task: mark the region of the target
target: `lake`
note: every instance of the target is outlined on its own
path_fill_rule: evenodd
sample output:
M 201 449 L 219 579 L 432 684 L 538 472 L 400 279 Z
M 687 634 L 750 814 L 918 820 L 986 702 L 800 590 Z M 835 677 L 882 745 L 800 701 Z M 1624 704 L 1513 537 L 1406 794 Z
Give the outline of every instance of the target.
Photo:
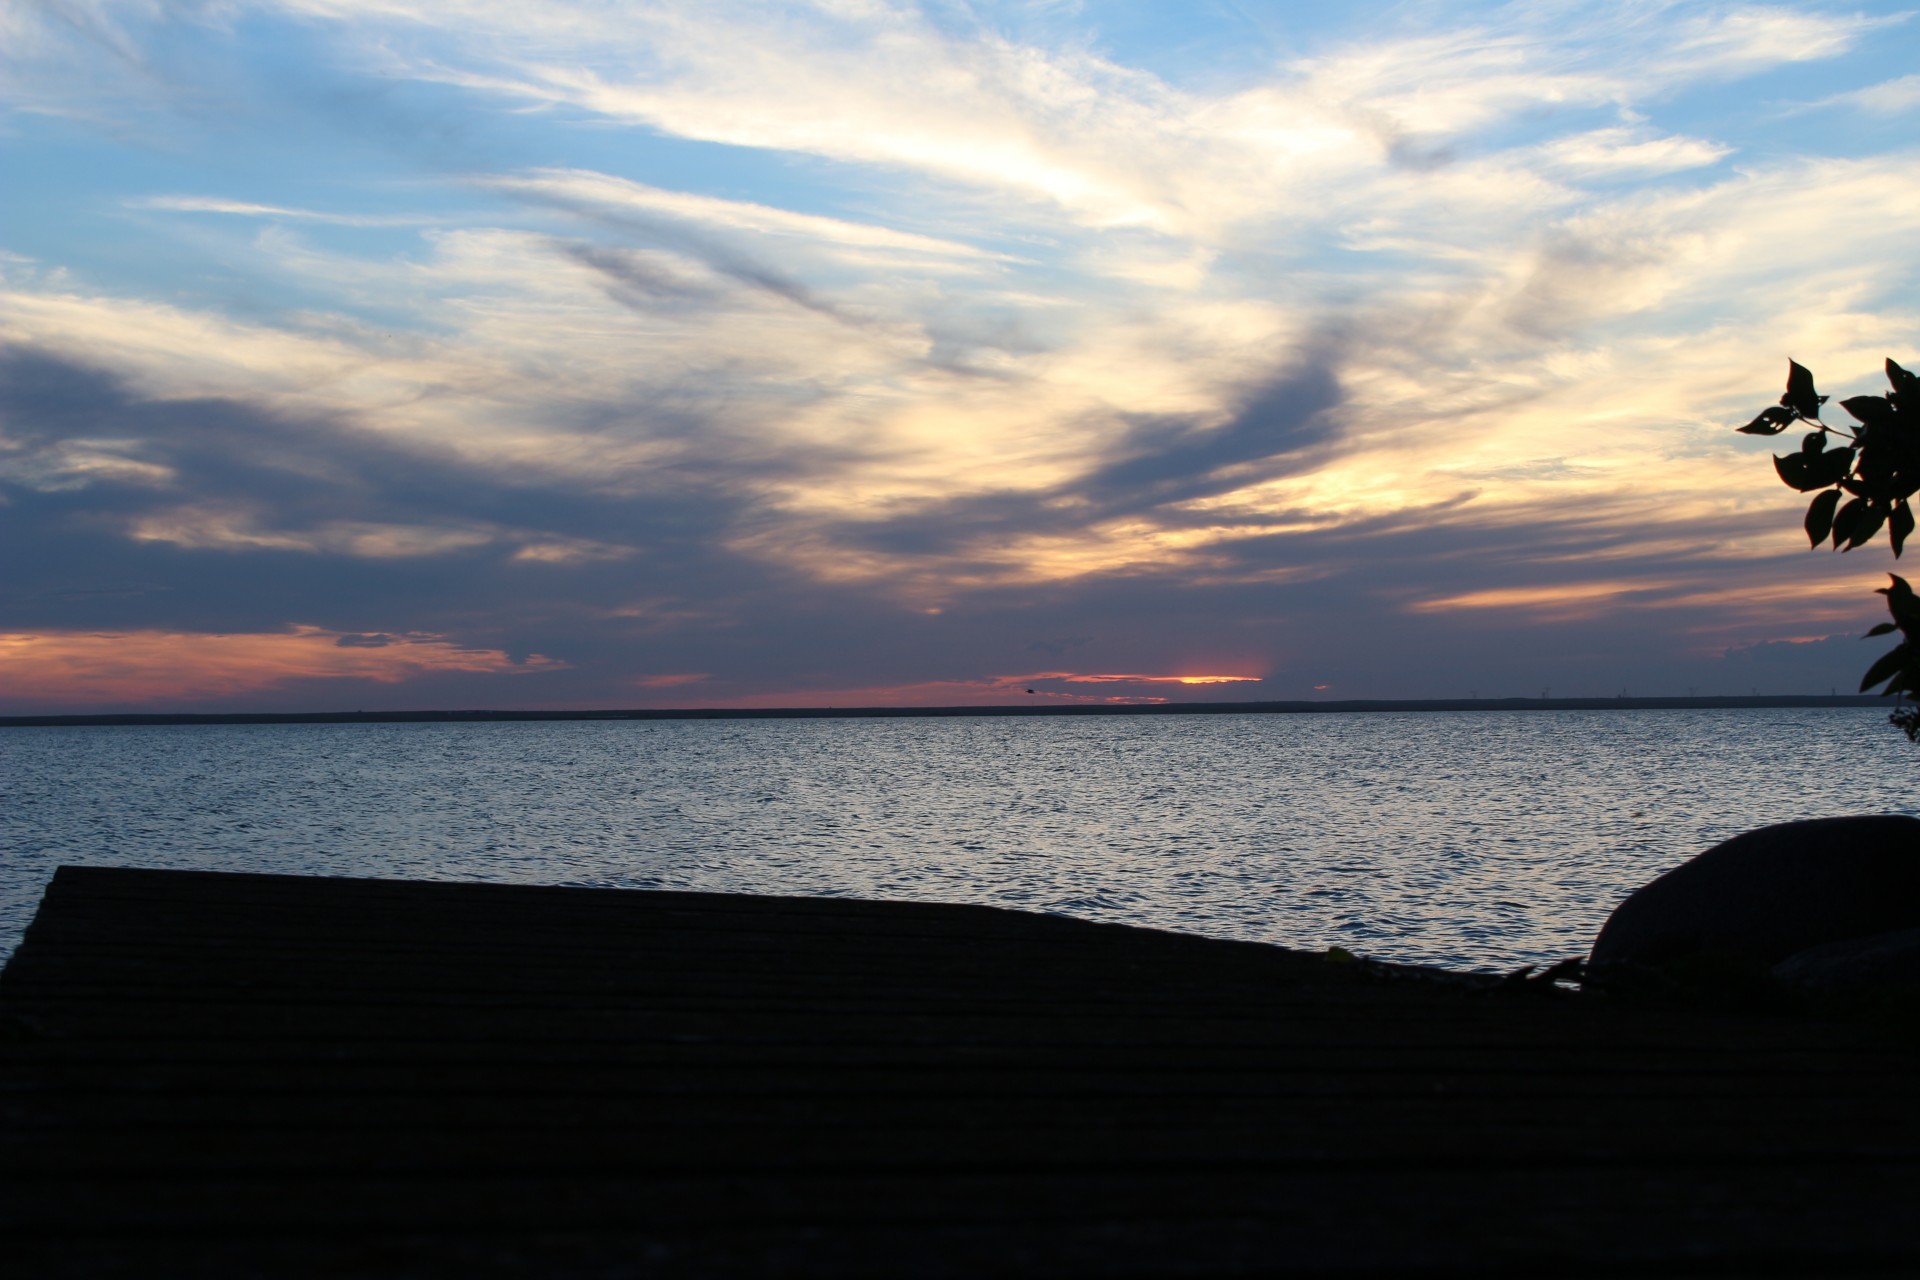
M 1714 842 L 1762 823 L 1850 813 L 1915 812 L 1920 754 L 1872 708 L 1221 715 L 1116 717 L 142 726 L 1 729 L 0 953 L 11 952 L 52 869 L 63 863 L 971 902 L 1461 968 L 1503 969 L 1580 954 L 1621 895 Z

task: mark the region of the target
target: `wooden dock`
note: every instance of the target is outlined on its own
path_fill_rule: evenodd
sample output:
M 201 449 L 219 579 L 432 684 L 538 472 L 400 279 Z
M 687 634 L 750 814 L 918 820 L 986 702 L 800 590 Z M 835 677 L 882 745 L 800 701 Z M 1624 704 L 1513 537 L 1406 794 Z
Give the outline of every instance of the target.
M 956 1276 L 1158 1275 L 1665 1276 L 1920 1275 L 1920 1074 L 1910 1027 L 1625 1008 L 1590 999 L 1390 979 L 1301 952 L 967 906 L 63 867 L 0 984 L 0 1257 L 15 1276 Z

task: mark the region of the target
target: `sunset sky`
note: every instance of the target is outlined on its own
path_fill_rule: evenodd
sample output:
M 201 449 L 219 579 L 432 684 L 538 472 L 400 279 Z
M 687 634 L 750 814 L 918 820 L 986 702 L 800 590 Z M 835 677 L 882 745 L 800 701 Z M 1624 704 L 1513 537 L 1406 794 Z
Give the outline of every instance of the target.
M 1796 445 L 1732 431 L 1779 395 L 1792 356 L 1836 396 L 1884 389 L 1882 358 L 1920 363 L 1920 13 L 1890 4 L 1522 3 L 569 3 L 496 0 L 9 0 L 0 197 L 0 711 L 746 706 L 1851 691 L 1875 655 L 1888 549 L 1812 553 L 1766 455 Z

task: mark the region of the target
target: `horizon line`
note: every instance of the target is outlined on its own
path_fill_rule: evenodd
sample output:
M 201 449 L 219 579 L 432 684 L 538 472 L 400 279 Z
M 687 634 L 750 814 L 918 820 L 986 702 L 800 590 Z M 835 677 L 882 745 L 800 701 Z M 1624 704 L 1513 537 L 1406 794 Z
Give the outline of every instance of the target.
M 1390 712 L 1731 709 L 1892 707 L 1902 702 L 1898 696 L 1867 694 L 1751 694 L 1743 695 L 1625 696 L 1299 700 L 1125 704 L 1028 704 L 924 706 L 641 708 L 569 709 L 420 709 L 416 710 L 43 713 L 0 715 L 0 727 L 59 727 L 218 724 L 401 723 L 707 719 L 924 718 L 1105 715 L 1232 714 L 1288 714 Z

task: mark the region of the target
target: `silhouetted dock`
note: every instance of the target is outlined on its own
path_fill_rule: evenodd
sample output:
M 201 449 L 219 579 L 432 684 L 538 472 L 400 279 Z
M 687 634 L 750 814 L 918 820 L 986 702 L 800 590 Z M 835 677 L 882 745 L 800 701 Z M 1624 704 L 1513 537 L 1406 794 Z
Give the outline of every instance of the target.
M 62 868 L 0 986 L 0 1078 L 6 1122 L 0 1169 L 0 1252 L 20 1276 L 1373 1275 L 1920 1275 L 1920 1102 L 1913 1041 L 1880 1024 L 1614 1008 L 1595 1000 L 1382 977 L 1311 954 L 974 907 L 651 892 Z

